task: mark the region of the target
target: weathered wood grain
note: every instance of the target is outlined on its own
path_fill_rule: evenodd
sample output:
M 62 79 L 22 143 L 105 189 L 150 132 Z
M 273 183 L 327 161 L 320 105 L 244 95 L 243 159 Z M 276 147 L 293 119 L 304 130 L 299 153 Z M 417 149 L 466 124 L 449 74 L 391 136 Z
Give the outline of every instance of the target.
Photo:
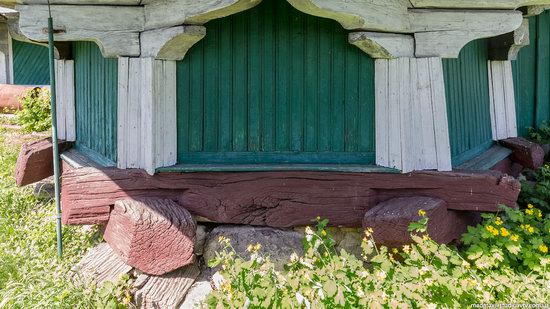
M 192 46 L 205 37 L 206 33 L 206 28 L 202 26 L 179 26 L 174 27 L 145 31 L 140 34 L 141 53 L 140 57 L 153 57 L 160 60 L 182 60 L 187 52 Z
M 349 43 L 350 43 L 356 46 L 373 58 L 378 59 L 389 59 L 403 57 L 414 57 L 414 37 L 410 35 L 387 33 L 363 32 L 353 32 L 349 34 Z
M 501 145 L 508 148 L 512 150 L 512 155 L 511 157 L 512 161 L 516 162 L 527 168 L 536 169 L 540 167 L 544 164 L 544 160 L 545 152 L 541 146 L 524 138 L 518 137 L 516 138 L 510 138 L 498 141 Z
M 161 199 L 153 199 L 135 200 L 128 199 L 116 201 L 105 230 L 104 239 L 121 258 L 124 262 L 150 275 L 163 275 L 179 268 L 190 264 L 195 261 L 194 249 L 196 228 L 196 223 L 189 212 L 171 200 Z
M 283 227 L 310 225 L 312 219 L 318 216 L 329 219 L 334 226 L 360 227 L 363 214 L 380 202 L 396 197 L 417 196 L 427 196 L 439 198 L 445 201 L 450 209 L 480 211 L 497 211 L 499 203 L 515 206 L 520 188 L 519 181 L 496 172 L 419 172 L 404 174 L 313 172 L 263 172 L 229 173 L 162 173 L 152 176 L 141 170 L 122 170 L 111 168 L 82 168 L 64 173 L 62 190 L 63 220 L 64 224 L 86 224 L 106 222 L 111 205 L 117 200 L 128 198 L 161 198 L 177 200 L 179 204 L 193 214 L 215 222 Z
M 102 243 L 88 251 L 81 261 L 74 266 L 69 273 L 71 278 L 76 284 L 88 287 L 93 284 L 99 286 L 108 281 L 115 283 L 119 280 L 121 275 L 129 273 L 133 268 L 125 263 L 111 248 L 107 243 Z
M 375 98 L 376 154 L 377 165 L 400 169 L 405 172 L 416 170 L 436 169 L 442 171 L 451 170 L 451 158 L 442 63 L 440 58 L 417 59 L 401 58 L 397 59 L 377 59 L 375 63 L 375 88 L 376 94 Z
M 420 220 L 419 210 L 425 211 L 428 219 L 428 233 L 432 239 L 440 243 L 449 243 L 460 239 L 461 235 L 466 232 L 468 225 L 475 224 L 475 216 L 470 212 L 465 212 L 448 210 L 445 201 L 437 198 L 418 196 L 414 197 L 396 198 L 380 203 L 366 213 L 363 220 L 363 229 L 373 228 L 373 236 L 377 244 L 385 245 L 391 247 L 398 247 L 412 242 L 408 228 L 410 223 Z
M 146 282 L 135 294 L 135 298 L 137 306 L 142 309 L 157 308 L 178 308 L 178 306 L 184 299 L 188 291 L 191 287 L 200 273 L 198 266 L 195 263 L 165 275 L 156 277 L 152 276 L 148 278 L 138 278 L 138 280 L 146 280 Z
M 489 61 L 488 66 L 489 70 L 488 74 L 489 80 L 489 91 L 491 104 L 490 108 L 493 139 L 499 140 L 517 136 L 516 104 L 515 100 L 513 74 L 511 61 Z
M 53 175 L 53 145 L 50 138 L 43 139 L 23 144 L 19 154 L 15 169 L 15 174 L 16 184 L 19 186 L 24 186 L 44 179 Z M 58 142 L 60 152 L 68 149 L 72 147 L 72 143 L 60 139 Z
M 69 141 L 76 141 L 75 101 L 74 65 L 74 60 L 55 60 L 56 88 L 57 119 L 58 129 L 58 138 Z
M 118 73 L 119 77 L 118 90 L 118 132 L 117 164 L 119 168 L 142 168 L 151 174 L 155 174 L 155 168 L 169 166 L 176 164 L 177 146 L 176 85 L 176 61 L 166 60 L 156 60 L 152 58 L 119 58 Z

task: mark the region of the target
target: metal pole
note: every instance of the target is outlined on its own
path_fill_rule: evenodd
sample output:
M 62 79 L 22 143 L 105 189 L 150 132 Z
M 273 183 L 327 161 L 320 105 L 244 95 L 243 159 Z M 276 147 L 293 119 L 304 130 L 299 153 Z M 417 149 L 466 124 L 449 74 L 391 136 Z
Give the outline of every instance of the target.
M 56 87 L 54 53 L 54 40 L 53 21 L 51 16 L 50 5 L 48 0 L 48 9 L 49 13 L 48 22 L 48 38 L 49 58 L 50 80 L 51 107 L 52 123 L 52 134 L 53 156 L 54 177 L 55 191 L 56 215 L 57 248 L 59 258 L 62 258 L 63 251 L 62 236 L 61 210 L 60 199 L 60 183 L 59 150 L 57 141 L 58 139 L 56 112 Z

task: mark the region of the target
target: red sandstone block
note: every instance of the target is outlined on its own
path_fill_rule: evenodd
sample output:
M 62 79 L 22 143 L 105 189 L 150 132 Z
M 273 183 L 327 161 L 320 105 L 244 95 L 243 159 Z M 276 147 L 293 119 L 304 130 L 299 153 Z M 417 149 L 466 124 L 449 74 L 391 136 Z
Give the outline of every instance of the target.
M 128 199 L 116 201 L 104 234 L 105 240 L 120 257 L 129 265 L 151 275 L 162 275 L 194 262 L 195 258 L 193 251 L 195 242 L 196 224 L 190 213 L 184 208 L 171 200 L 155 199 L 135 200 Z

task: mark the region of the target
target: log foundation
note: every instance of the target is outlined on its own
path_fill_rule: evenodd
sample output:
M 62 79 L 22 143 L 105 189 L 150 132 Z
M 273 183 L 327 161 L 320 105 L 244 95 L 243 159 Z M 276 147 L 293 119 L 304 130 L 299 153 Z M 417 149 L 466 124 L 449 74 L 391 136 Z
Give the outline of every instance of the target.
M 114 168 L 95 168 L 87 167 L 64 172 L 62 186 L 63 223 L 68 224 L 95 224 L 108 222 L 111 207 L 117 200 L 129 198 L 135 199 L 148 198 L 171 199 L 194 215 L 217 223 L 258 225 L 276 227 L 292 227 L 310 225 L 317 216 L 329 219 L 333 226 L 361 227 L 364 214 L 380 202 L 399 197 L 426 196 L 444 200 L 448 209 L 474 211 L 498 211 L 498 204 L 505 204 L 514 207 L 520 190 L 520 183 L 513 178 L 494 171 L 484 172 L 419 172 L 403 174 L 313 172 L 254 172 L 232 173 L 162 173 L 152 176 L 141 170 L 121 170 Z

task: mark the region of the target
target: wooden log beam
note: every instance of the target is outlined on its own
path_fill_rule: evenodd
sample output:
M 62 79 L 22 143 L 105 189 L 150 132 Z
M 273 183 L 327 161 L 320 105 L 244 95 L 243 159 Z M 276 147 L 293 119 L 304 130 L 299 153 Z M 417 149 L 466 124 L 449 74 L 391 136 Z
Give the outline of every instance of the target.
M 194 250 L 196 223 L 189 212 L 171 200 L 155 199 L 146 199 L 144 200 L 120 200 L 116 202 L 105 230 L 104 239 L 126 264 L 136 268 L 145 273 L 152 275 L 162 275 L 192 263 L 195 261 Z
M 519 137 L 515 138 L 510 138 L 498 141 L 501 145 L 508 148 L 512 150 L 512 155 L 511 157 L 512 161 L 516 162 L 527 168 L 532 169 L 537 169 L 541 167 L 544 163 L 545 153 L 541 146 L 524 138 Z
M 426 217 L 429 219 L 427 232 L 432 239 L 438 242 L 447 244 L 460 239 L 461 235 L 465 233 L 468 225 L 475 225 L 476 222 L 474 213 L 468 212 L 447 210 L 446 202 L 440 199 L 428 197 L 417 196 L 415 197 L 408 197 L 391 199 L 377 205 L 366 213 L 363 222 L 363 229 L 373 228 L 373 236 L 377 244 L 384 245 L 391 247 L 399 247 L 406 244 L 412 243 L 408 227 L 411 222 L 415 222 L 421 219 L 419 213 L 420 209 L 426 212 Z
M 144 31 L 145 20 L 143 7 L 135 6 L 79 5 L 52 5 L 51 9 L 54 22 L 54 28 L 57 32 L 55 36 L 55 41 L 76 41 L 87 40 L 96 42 L 99 46 L 104 57 L 131 56 L 140 56 L 140 32 Z M 47 42 L 47 27 L 48 7 L 44 5 L 17 5 L 16 9 L 21 13 L 18 26 L 21 33 L 26 37 L 34 41 Z
M 525 6 L 542 5 L 548 4 L 548 1 L 544 0 L 455 0 L 451 1 L 439 0 L 410 0 L 410 3 L 415 7 L 421 8 L 422 7 L 427 8 L 431 8 L 435 7 L 440 8 L 465 8 L 480 9 L 484 8 L 507 9 L 514 9 Z
M 258 172 L 236 173 L 162 173 L 152 176 L 141 170 L 123 170 L 112 168 L 82 168 L 69 171 L 63 175 L 62 187 L 63 223 L 68 224 L 82 224 L 105 223 L 108 219 L 111 206 L 119 199 L 132 198 L 162 198 L 175 200 L 192 214 L 218 223 L 246 224 L 279 227 L 303 226 L 310 224 L 312 219 L 318 216 L 329 219 L 334 226 L 360 227 L 363 215 L 378 203 L 396 197 L 411 196 L 429 196 L 442 199 L 447 203 L 449 209 L 479 211 L 497 211 L 499 203 L 514 207 L 520 190 L 520 183 L 513 178 L 497 172 L 474 173 L 470 172 L 419 172 L 403 174 L 313 172 Z
M 15 173 L 16 184 L 19 186 L 24 186 L 44 179 L 53 175 L 53 146 L 51 138 L 48 138 L 23 144 L 16 164 Z M 60 139 L 58 142 L 60 152 L 64 151 L 72 147 L 72 143 Z
M 206 28 L 202 26 L 178 26 L 174 27 L 147 31 L 141 33 L 141 57 L 153 57 L 160 60 L 182 60 L 189 49 L 195 44 L 205 37 L 206 33 Z
M 378 59 L 389 59 L 403 57 L 408 57 L 413 58 L 415 53 L 414 46 L 415 44 L 414 37 L 410 35 L 386 33 L 364 32 L 351 32 L 348 39 L 350 43 L 356 46 L 373 58 Z

